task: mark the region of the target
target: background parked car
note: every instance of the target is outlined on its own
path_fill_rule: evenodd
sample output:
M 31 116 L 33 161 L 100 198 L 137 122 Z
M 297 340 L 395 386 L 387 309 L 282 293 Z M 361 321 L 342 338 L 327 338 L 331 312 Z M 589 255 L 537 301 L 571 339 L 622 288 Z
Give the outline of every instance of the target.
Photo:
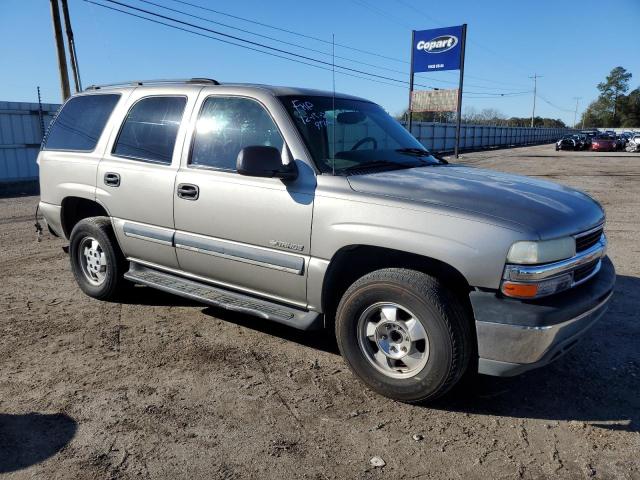
M 635 134 L 631 137 L 630 137 L 627 143 L 626 147 L 626 151 L 629 152 L 640 152 L 640 134 Z
M 563 150 L 578 150 L 581 148 L 581 144 L 578 138 L 574 135 L 566 135 L 559 139 L 556 143 L 555 147 L 556 151 Z
M 591 141 L 590 139 L 587 135 L 579 134 L 575 134 L 574 137 L 577 141 L 578 142 L 579 150 L 585 150 L 591 147 Z
M 617 143 L 615 138 L 605 134 L 601 134 L 593 138 L 591 144 L 591 150 L 596 151 L 615 151 L 617 148 Z

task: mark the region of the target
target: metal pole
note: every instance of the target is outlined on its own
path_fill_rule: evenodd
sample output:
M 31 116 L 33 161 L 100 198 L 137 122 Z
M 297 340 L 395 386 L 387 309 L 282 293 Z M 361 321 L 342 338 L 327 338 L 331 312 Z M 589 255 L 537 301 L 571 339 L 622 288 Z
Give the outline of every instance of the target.
M 454 153 L 455 158 L 459 158 L 459 144 L 460 140 L 461 118 L 461 109 L 463 88 L 464 68 L 465 54 L 466 38 L 467 24 L 462 24 L 462 42 L 460 54 L 461 55 L 460 62 L 460 69 L 459 84 L 457 104 L 457 113 L 456 136 L 455 146 Z
M 534 126 L 535 108 L 536 104 L 537 86 L 537 78 L 541 78 L 541 76 L 540 76 L 535 73 L 533 74 L 535 75 L 528 77 L 534 80 L 533 102 L 532 116 L 531 119 L 531 128 L 535 127 Z
M 40 87 L 38 86 L 37 86 L 38 108 L 39 124 L 40 122 L 41 138 L 43 139 L 45 134 L 44 119 L 42 106 L 41 99 Z
M 409 92 L 408 115 L 408 128 L 410 134 L 412 131 L 412 97 L 414 85 L 414 48 L 415 34 L 415 30 L 412 30 L 411 39 L 410 69 Z
M 579 100 L 583 97 L 573 97 L 576 101 L 576 107 L 574 113 L 574 117 L 573 128 L 576 128 L 577 124 L 576 122 L 577 120 L 577 115 Z
M 50 0 L 51 13 L 54 33 L 54 38 L 56 43 L 56 47 L 60 79 L 62 100 L 65 101 L 70 95 L 68 72 L 65 52 L 59 13 L 58 0 Z
M 76 93 L 80 92 L 82 88 L 80 77 L 74 38 L 70 18 L 67 0 L 60 0 L 61 2 L 67 37 L 71 65 L 75 86 Z

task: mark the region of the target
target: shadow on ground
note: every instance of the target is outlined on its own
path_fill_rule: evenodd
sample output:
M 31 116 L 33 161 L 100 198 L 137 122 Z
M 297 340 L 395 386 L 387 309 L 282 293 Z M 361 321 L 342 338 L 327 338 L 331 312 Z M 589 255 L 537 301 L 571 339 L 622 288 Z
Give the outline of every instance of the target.
M 0 414 L 0 474 L 12 472 L 27 468 L 43 461 L 61 451 L 70 441 L 74 436 L 77 429 L 77 423 L 70 417 L 64 414 L 54 414 L 50 415 L 35 413 L 19 415 Z
M 615 293 L 609 310 L 575 348 L 553 364 L 512 378 L 499 378 L 480 375 L 472 376 L 447 396 L 435 403 L 424 407 L 476 414 L 538 419 L 552 421 L 576 421 L 607 429 L 640 432 L 640 351 L 637 346 L 637 340 L 640 336 L 640 278 L 618 275 Z M 207 315 L 311 348 L 334 354 L 339 354 L 332 332 L 318 331 L 300 331 L 258 318 L 208 306 L 202 311 Z M 139 291 L 145 295 L 136 296 L 138 303 L 165 305 L 186 305 L 182 299 L 146 288 Z

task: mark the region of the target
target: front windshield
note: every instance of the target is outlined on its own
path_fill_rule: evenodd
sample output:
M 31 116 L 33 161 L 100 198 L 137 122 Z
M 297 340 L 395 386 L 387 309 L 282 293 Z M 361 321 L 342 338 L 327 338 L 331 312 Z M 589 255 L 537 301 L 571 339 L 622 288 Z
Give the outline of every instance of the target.
M 427 165 L 437 165 L 443 163 L 434 157 L 403 127 L 379 106 L 370 102 L 336 97 L 314 96 L 284 96 L 279 98 L 293 119 L 305 142 L 319 170 L 324 173 L 333 173 L 343 176 L 365 168 L 408 168 Z

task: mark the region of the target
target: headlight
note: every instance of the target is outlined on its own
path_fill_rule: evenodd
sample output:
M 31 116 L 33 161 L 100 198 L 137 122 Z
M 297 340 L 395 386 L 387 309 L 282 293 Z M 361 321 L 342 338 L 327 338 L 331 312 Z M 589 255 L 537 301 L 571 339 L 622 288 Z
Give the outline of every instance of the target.
M 507 263 L 520 264 L 534 264 L 547 263 L 561 260 L 572 257 L 576 254 L 576 249 L 574 237 L 565 237 L 557 239 L 541 241 L 522 241 L 514 243 L 509 250 L 507 257 Z

